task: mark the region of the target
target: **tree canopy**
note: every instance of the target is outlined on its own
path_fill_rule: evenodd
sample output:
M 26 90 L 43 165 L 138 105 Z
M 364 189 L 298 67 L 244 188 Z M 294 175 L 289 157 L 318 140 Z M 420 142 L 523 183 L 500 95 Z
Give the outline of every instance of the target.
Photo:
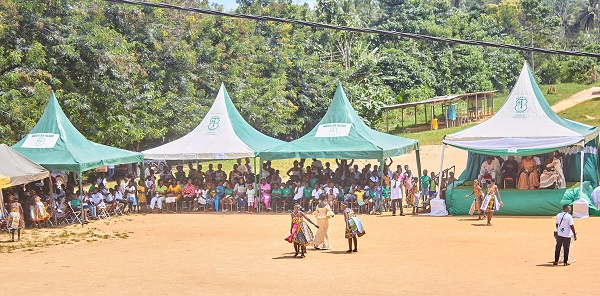
M 512 86 L 524 59 L 535 65 L 535 73 L 542 83 L 571 82 L 587 82 L 598 79 L 597 61 L 590 58 L 568 57 L 526 53 L 502 49 L 455 45 L 305 27 L 288 24 L 210 16 L 171 10 L 122 5 L 99 0 L 5 0 L 0 2 L 0 137 L 3 143 L 14 144 L 33 127 L 53 89 L 71 121 L 90 140 L 127 149 L 142 150 L 179 137 L 193 129 L 206 113 L 222 81 L 226 85 L 234 102 L 246 120 L 263 133 L 284 139 L 288 136 L 299 137 L 314 126 L 325 112 L 338 80 L 343 83 L 353 104 L 368 124 L 375 125 L 381 118 L 380 107 L 386 104 L 421 100 L 434 95 L 495 89 L 504 90 Z M 291 0 L 238 0 L 238 12 L 282 17 L 351 26 L 368 27 L 438 36 L 573 50 L 598 51 L 600 47 L 600 1 L 584 0 L 502 0 L 498 1 L 398 0 L 318 0 L 314 6 L 293 4 Z M 182 0 L 162 0 L 167 3 L 222 10 L 221 6 L 204 1 Z

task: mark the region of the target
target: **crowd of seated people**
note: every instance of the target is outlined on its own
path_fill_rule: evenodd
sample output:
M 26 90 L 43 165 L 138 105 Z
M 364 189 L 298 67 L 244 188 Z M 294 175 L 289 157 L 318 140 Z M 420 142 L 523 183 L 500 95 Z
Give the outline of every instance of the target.
M 424 176 L 419 180 L 411 171 L 408 166 L 397 166 L 396 171 L 389 169 L 393 161 L 386 162 L 382 173 L 377 165 L 366 164 L 362 169 L 351 160 L 336 159 L 335 168 L 328 162 L 324 163 L 316 158 L 309 165 L 305 159 L 295 160 L 292 167 L 286 172 L 283 179 L 279 170 L 274 169 L 269 161 L 264 163 L 260 176 L 256 176 L 248 158 L 244 162 L 239 158 L 229 172 L 224 171 L 222 164 L 217 164 L 216 170 L 213 164 L 209 164 L 206 171 L 201 163 L 196 166 L 189 162 L 187 174 L 182 165 L 177 165 L 174 174 L 168 165 L 158 176 L 148 169 L 146 181 L 137 188 L 147 194 L 150 211 L 167 212 L 183 212 L 204 211 L 249 213 L 262 212 L 280 212 L 291 211 L 294 204 L 298 202 L 304 210 L 312 211 L 318 202 L 320 196 L 324 196 L 335 211 L 339 209 L 340 203 L 346 201 L 356 208 L 359 212 L 375 214 L 390 209 L 390 183 L 395 174 L 401 177 L 405 206 L 413 206 L 420 203 L 414 201 L 415 196 L 419 199 L 428 198 L 436 192 L 438 181 L 435 174 Z M 427 198 L 421 195 L 425 183 Z
M 493 179 L 497 180 L 498 184 L 511 184 L 515 188 L 523 190 L 529 190 L 541 188 L 566 188 L 566 183 L 561 155 L 557 152 L 551 152 L 544 156 L 525 156 L 521 158 L 520 162 L 513 156 L 509 156 L 505 159 L 501 157 L 488 156 L 481 166 L 478 179 L 481 183 Z M 544 159 L 543 163 L 540 159 Z

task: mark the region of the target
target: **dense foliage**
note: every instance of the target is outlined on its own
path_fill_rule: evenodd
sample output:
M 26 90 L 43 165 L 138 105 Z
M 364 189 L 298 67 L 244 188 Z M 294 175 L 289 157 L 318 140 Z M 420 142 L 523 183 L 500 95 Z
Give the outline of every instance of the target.
M 198 124 L 214 98 L 221 82 L 225 83 L 236 105 L 247 120 L 264 133 L 281 138 L 301 135 L 316 124 L 325 111 L 338 81 L 342 81 L 353 104 L 367 122 L 374 124 L 381 118 L 380 107 L 385 104 L 419 100 L 435 95 L 495 89 L 504 90 L 512 84 L 524 60 L 529 60 L 542 83 L 587 82 L 598 79 L 598 60 L 524 53 L 508 50 L 443 44 L 382 36 L 323 30 L 286 24 L 216 17 L 170 10 L 119 5 L 97 0 L 2 0 L 0 4 L 0 141 L 11 144 L 26 134 L 40 117 L 51 90 L 55 91 L 69 118 L 90 140 L 130 149 L 141 150 L 178 137 L 188 132 Z M 600 0 L 503 0 L 499 1 L 419 0 L 317 0 L 315 7 L 292 4 L 292 0 L 239 0 L 237 11 L 352 26 L 368 27 L 449 37 L 597 52 L 600 48 Z M 188 0 L 162 0 L 169 3 L 198 7 L 223 9 L 205 2 Z

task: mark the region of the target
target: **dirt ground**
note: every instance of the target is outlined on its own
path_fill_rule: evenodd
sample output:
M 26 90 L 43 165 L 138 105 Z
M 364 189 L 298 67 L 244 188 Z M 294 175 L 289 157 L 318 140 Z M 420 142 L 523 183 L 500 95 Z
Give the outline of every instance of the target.
M 580 237 L 572 251 L 578 261 L 569 267 L 551 265 L 554 244 L 552 217 L 499 217 L 494 219 L 491 228 L 470 217 L 452 217 L 392 216 L 388 213 L 381 216 L 361 215 L 367 234 L 359 239 L 359 253 L 346 254 L 347 242 L 344 238 L 342 216 L 331 219 L 330 231 L 335 249 L 327 251 L 309 250 L 306 259 L 292 258 L 293 246 L 282 240 L 289 231 L 289 216 L 285 214 L 248 215 L 244 214 L 169 214 L 135 215 L 91 223 L 83 230 L 78 226 L 70 226 L 58 231 L 81 232 L 91 230 L 98 233 L 128 233 L 124 236 L 103 237 L 97 240 L 81 240 L 53 246 L 28 248 L 0 254 L 1 269 L 6 279 L 11 279 L 10 292 L 15 295 L 34 293 L 49 295 L 130 295 L 137 293 L 148 295 L 297 295 L 301 294 L 338 295 L 351 293 L 360 295 L 433 294 L 460 295 L 470 294 L 507 295 L 592 294 L 600 289 L 596 266 L 600 261 L 598 219 L 576 219 L 575 224 Z M 25 230 L 24 239 L 31 239 L 33 230 Z M 0 245 L 7 245 L 6 234 L 2 234 Z

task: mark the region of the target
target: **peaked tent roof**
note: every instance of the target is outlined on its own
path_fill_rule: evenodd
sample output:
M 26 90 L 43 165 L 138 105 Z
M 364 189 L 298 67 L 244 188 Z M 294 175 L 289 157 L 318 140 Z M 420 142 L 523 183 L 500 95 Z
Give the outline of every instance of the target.
M 30 133 L 19 142 L 13 146 L 15 150 L 35 162 L 50 170 L 81 172 L 110 164 L 117 164 L 143 162 L 143 155 L 138 152 L 133 152 L 95 143 L 88 140 L 76 129 L 68 119 L 61 108 L 53 92 L 42 116 Z
M 41 166 L 35 163 L 8 146 L 4 144 L 0 144 L 0 163 L 3 163 L 0 167 L 0 188 L 5 188 L 28 183 L 50 177 L 50 172 Z
M 503 155 L 519 155 L 538 154 L 552 151 L 556 149 L 592 140 L 598 136 L 598 128 L 562 118 L 553 111 L 541 91 L 528 67 L 526 62 L 513 89 L 501 108 L 493 117 L 477 125 L 453 134 L 448 135 L 444 138 L 443 143 L 459 148 L 484 154 Z
M 283 144 L 283 141 L 267 136 L 256 130 L 244 120 L 233 104 L 223 84 L 222 83 L 218 94 L 212 106 L 200 124 L 190 133 L 178 139 L 163 145 L 147 150 L 143 152 L 145 158 L 150 159 L 183 160 L 216 159 L 230 159 L 246 157 L 255 157 L 261 151 Z
M 328 110 L 319 123 L 305 136 L 293 141 L 260 153 L 260 157 L 266 160 L 293 158 L 314 158 L 383 159 L 407 153 L 413 150 L 418 150 L 418 141 L 382 133 L 374 130 L 367 126 L 360 118 L 349 102 L 340 82 L 338 84 L 334 97 Z

